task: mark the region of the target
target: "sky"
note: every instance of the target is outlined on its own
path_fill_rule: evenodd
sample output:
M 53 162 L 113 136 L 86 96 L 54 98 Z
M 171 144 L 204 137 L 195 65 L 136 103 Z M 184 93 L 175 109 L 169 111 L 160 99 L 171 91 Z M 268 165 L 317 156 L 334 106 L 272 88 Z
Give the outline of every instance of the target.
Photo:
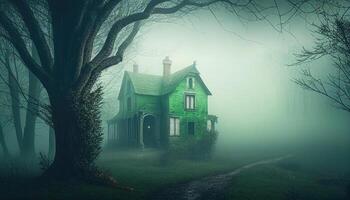
M 296 19 L 287 24 L 283 32 L 279 32 L 266 22 L 243 22 L 229 13 L 219 12 L 216 19 L 209 11 L 203 10 L 181 18 L 172 19 L 167 22 L 153 23 L 144 27 L 134 43 L 128 50 L 129 57 L 123 65 L 124 69 L 131 71 L 134 63 L 138 64 L 140 73 L 155 74 L 162 75 L 162 60 L 168 55 L 172 61 L 171 71 L 174 72 L 190 65 L 195 61 L 203 79 L 213 94 L 209 99 L 209 113 L 217 115 L 219 119 L 218 128 L 221 135 L 221 141 L 225 143 L 225 138 L 245 137 L 258 139 L 275 138 L 283 138 L 288 141 L 292 136 L 310 134 L 306 132 L 330 132 L 335 131 L 344 132 L 349 130 L 349 114 L 335 108 L 330 101 L 298 87 L 292 80 L 298 77 L 301 67 L 310 67 L 312 71 L 322 77 L 331 69 L 331 61 L 324 59 L 314 62 L 306 66 L 289 66 L 296 61 L 294 54 L 300 52 L 303 47 L 312 47 L 313 39 L 310 25 L 301 19 Z M 107 95 L 113 104 L 117 102 L 118 86 L 121 80 L 120 68 L 107 71 L 102 78 L 108 83 Z M 113 107 L 111 115 L 117 113 L 117 109 Z

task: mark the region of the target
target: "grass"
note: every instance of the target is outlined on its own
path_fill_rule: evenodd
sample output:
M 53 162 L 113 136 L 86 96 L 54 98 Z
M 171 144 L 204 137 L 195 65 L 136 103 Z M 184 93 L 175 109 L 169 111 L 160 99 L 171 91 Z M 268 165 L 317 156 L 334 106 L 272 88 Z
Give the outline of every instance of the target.
M 315 173 L 311 173 L 308 171 L 304 171 L 302 166 L 290 161 L 282 161 L 281 163 L 275 164 L 271 164 L 253 168 L 243 172 L 232 180 L 230 187 L 226 190 L 225 199 L 246 200 L 254 199 L 281 200 L 342 200 L 349 199 L 346 190 L 346 184 L 339 185 L 335 184 L 322 184 L 319 180 L 326 177 L 320 175 L 319 172 Z
M 224 157 L 216 156 L 212 159 L 203 161 L 179 160 L 173 160 L 165 166 L 159 161 L 159 152 L 149 151 L 144 152 L 136 152 L 106 153 L 103 155 L 99 161 L 100 166 L 110 171 L 113 176 L 117 177 L 117 181 L 122 185 L 132 187 L 135 189 L 133 199 L 141 199 L 153 192 L 165 187 L 169 187 L 173 184 L 190 181 L 201 177 L 220 173 L 230 171 L 244 164 L 261 159 L 261 155 L 252 155 L 244 157 L 233 157 L 229 158 L 229 154 Z
M 211 160 L 200 161 L 182 160 L 175 160 L 171 161 L 165 165 L 160 161 L 160 152 L 149 150 L 142 151 L 138 150 L 132 151 L 104 152 L 97 162 L 100 167 L 108 171 L 118 182 L 121 186 L 132 187 L 135 191 L 128 191 L 120 189 L 111 188 L 83 183 L 72 182 L 68 183 L 57 183 L 48 185 L 42 184 L 38 185 L 34 183 L 29 179 L 11 179 L 8 183 L 0 179 L 0 195 L 6 199 L 48 199 L 52 200 L 81 199 L 87 200 L 98 199 L 118 199 L 122 200 L 131 199 L 137 200 L 144 199 L 153 192 L 165 187 L 195 179 L 205 176 L 227 172 L 247 163 L 262 159 L 271 155 L 262 154 L 233 155 L 227 154 L 224 156 L 215 155 Z
M 40 199 L 61 200 L 78 199 L 91 200 L 95 199 L 108 200 L 125 200 L 130 199 L 137 200 L 146 199 L 151 193 L 166 187 L 170 187 L 174 184 L 196 179 L 205 176 L 231 171 L 243 165 L 260 160 L 277 156 L 282 155 L 287 152 L 271 150 L 258 151 L 248 150 L 249 151 L 240 150 L 221 152 L 213 156 L 211 160 L 200 161 L 180 160 L 175 160 L 171 161 L 165 165 L 160 161 L 160 152 L 149 150 L 142 151 L 134 150 L 135 151 L 104 152 L 97 162 L 100 167 L 106 170 L 113 176 L 114 176 L 120 185 L 134 188 L 134 191 L 129 191 L 118 189 L 83 183 L 72 182 L 68 183 L 58 183 L 47 185 L 43 184 L 37 185 L 29 179 L 13 179 L 7 183 L 0 178 L 0 189 L 1 199 Z M 331 169 L 324 170 L 331 165 L 323 161 L 325 167 L 311 159 L 316 157 L 313 155 L 302 156 L 298 155 L 295 158 L 275 164 L 266 165 L 252 168 L 233 178 L 229 188 L 227 188 L 225 195 L 226 199 L 245 200 L 253 199 L 284 200 L 311 200 L 315 199 L 320 200 L 337 200 L 346 199 L 346 191 L 343 185 L 322 184 L 318 181 L 322 178 L 333 178 L 339 176 L 331 173 Z M 306 155 L 304 152 L 300 154 Z

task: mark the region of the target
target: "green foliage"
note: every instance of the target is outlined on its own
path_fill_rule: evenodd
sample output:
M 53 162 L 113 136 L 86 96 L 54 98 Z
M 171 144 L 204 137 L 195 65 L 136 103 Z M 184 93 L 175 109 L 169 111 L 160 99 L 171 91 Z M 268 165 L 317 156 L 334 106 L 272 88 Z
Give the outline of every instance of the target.
M 218 134 L 217 132 L 207 132 L 203 134 L 200 134 L 200 137 L 196 137 L 190 136 L 177 138 L 178 140 L 170 142 L 169 147 L 165 156 L 167 156 L 169 160 L 170 159 L 182 158 L 196 160 L 202 160 L 211 158 L 217 138 Z
M 94 162 L 97 158 L 101 151 L 101 145 L 103 138 L 101 115 L 100 111 L 102 100 L 102 87 L 99 86 L 93 91 L 88 94 L 83 96 L 77 100 L 79 102 L 75 104 L 74 110 L 78 111 L 76 116 L 79 127 L 75 144 L 77 145 L 76 148 L 77 152 L 74 152 L 76 162 L 75 162 L 77 169 L 83 170 L 81 175 L 84 176 L 91 174 L 97 174 L 97 168 Z
M 225 194 L 225 199 L 235 199 L 239 200 L 248 199 L 291 200 L 327 200 L 346 199 L 346 192 L 344 186 L 326 185 L 320 184 L 317 180 L 325 176 L 325 174 L 314 174 L 296 170 L 295 166 L 290 169 L 286 169 L 285 166 L 292 166 L 289 164 L 271 164 L 250 169 L 243 172 L 238 176 L 233 179 Z M 290 163 L 289 161 L 281 161 L 283 162 Z

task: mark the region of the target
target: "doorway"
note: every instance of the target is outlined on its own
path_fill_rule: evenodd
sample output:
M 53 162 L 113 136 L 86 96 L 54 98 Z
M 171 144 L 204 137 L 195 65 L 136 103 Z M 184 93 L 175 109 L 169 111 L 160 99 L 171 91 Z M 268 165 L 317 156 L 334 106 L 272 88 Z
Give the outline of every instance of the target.
M 143 138 L 144 146 L 147 147 L 155 147 L 156 145 L 156 137 L 155 130 L 156 132 L 155 122 L 156 120 L 154 116 L 150 115 L 149 115 L 145 117 L 143 123 Z
M 195 123 L 193 122 L 188 122 L 188 134 L 190 135 L 194 135 L 195 131 Z

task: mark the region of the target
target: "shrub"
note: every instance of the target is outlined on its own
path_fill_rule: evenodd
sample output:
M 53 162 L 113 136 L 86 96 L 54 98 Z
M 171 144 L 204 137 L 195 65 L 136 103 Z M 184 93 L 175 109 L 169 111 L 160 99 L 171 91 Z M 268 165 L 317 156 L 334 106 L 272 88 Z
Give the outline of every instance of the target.
M 180 159 L 182 158 L 196 160 L 210 159 L 216 142 L 218 133 L 216 132 L 209 132 L 211 133 L 205 132 L 207 133 L 203 134 L 199 137 L 195 137 L 191 136 L 177 138 L 179 140 L 170 142 L 169 147 L 164 155 L 163 154 L 164 158 L 170 159 Z

